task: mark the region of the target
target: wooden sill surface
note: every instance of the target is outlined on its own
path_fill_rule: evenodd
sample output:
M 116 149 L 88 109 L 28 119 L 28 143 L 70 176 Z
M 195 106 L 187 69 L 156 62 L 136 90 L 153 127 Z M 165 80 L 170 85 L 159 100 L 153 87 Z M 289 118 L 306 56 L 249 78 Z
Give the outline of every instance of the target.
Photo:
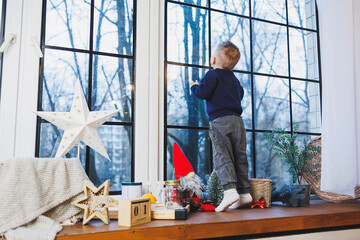
M 80 223 L 72 226 L 64 226 L 63 230 L 57 236 L 56 240 L 79 239 L 104 239 L 108 240 L 115 239 L 144 239 L 150 237 L 154 239 L 195 239 L 256 234 L 270 233 L 287 231 L 304 230 L 355 225 L 360 225 L 360 201 L 350 202 L 337 204 L 327 202 L 320 200 L 312 200 L 309 207 L 301 208 L 292 208 L 279 205 L 264 209 L 245 209 L 233 210 L 221 213 L 209 212 L 199 212 L 191 213 L 187 220 L 154 220 L 149 223 L 128 228 L 124 227 L 119 227 L 116 220 L 111 220 L 110 224 L 106 225 L 99 221 L 95 220 L 84 226 Z

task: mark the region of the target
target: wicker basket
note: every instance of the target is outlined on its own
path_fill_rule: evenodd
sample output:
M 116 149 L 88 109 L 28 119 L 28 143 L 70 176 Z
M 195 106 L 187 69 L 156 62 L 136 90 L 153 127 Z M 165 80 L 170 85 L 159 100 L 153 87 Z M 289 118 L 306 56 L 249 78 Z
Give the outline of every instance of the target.
M 315 157 L 310 161 L 310 164 L 317 164 L 318 168 L 313 171 L 312 173 L 308 173 L 303 176 L 303 179 L 305 183 L 311 184 L 311 189 L 319 198 L 332 202 L 339 203 L 343 202 L 356 200 L 360 198 L 360 185 L 357 185 L 354 190 L 355 194 L 355 195 L 354 199 L 352 196 L 329 192 L 323 191 L 320 190 L 321 176 L 321 157 L 320 155 Z M 314 138 L 309 141 L 308 144 L 312 144 L 316 146 L 321 146 L 321 136 Z
M 253 178 L 249 180 L 251 185 L 250 190 L 250 192 L 254 200 L 258 201 L 261 197 L 263 197 L 265 201 L 264 207 L 269 208 L 271 205 L 271 192 L 272 180 L 266 179 L 261 179 Z

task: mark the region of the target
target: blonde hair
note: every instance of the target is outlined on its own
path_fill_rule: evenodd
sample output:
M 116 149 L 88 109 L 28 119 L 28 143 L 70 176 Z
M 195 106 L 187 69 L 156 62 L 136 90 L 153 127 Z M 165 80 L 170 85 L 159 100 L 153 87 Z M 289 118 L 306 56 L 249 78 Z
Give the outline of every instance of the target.
M 218 55 L 222 58 L 223 65 L 222 67 L 226 69 L 233 69 L 238 62 L 240 58 L 240 52 L 237 46 L 232 43 L 233 42 L 228 41 L 224 41 L 224 42 L 219 43 L 216 48 L 216 51 Z

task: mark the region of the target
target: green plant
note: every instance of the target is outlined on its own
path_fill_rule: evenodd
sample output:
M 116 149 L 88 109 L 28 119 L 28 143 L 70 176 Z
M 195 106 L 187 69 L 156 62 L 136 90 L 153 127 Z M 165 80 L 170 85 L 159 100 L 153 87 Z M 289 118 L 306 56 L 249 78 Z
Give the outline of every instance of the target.
M 308 144 L 304 138 L 302 149 L 296 144 L 297 135 L 296 131 L 298 130 L 299 126 L 295 124 L 293 133 L 288 133 L 283 129 L 278 128 L 271 132 L 264 133 L 264 139 L 268 141 L 274 150 L 276 151 L 275 156 L 283 159 L 288 166 L 288 170 L 291 176 L 294 184 L 295 182 L 301 185 L 303 176 L 308 173 L 312 173 L 315 169 L 319 167 L 319 164 L 313 163 L 310 160 L 317 156 L 321 153 L 321 146 L 315 146 L 312 144 Z

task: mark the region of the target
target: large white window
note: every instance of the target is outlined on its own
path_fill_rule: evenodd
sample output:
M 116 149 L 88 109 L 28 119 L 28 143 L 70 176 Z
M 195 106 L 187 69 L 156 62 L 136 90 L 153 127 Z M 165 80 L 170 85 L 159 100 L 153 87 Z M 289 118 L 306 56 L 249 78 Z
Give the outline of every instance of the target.
M 102 0 L 28 0 L 7 0 L 4 37 L 16 32 L 16 41 L 7 48 L 3 56 L 0 110 L 0 146 L 3 158 L 22 157 L 51 157 L 55 155 L 63 131 L 35 116 L 34 111 L 69 111 L 72 100 L 74 82 L 80 81 L 89 106 L 92 111 L 118 108 L 120 112 L 98 129 L 99 133 L 112 161 L 108 161 L 89 148 L 81 149 L 81 160 L 88 175 L 97 185 L 110 177 L 113 193 L 121 191 L 121 181 L 142 181 L 146 187 L 146 182 L 172 178 L 171 144 L 177 140 L 192 163 L 197 173 L 205 180 L 212 169 L 211 158 L 211 146 L 208 134 L 208 119 L 203 102 L 191 96 L 189 82 L 200 78 L 210 67 L 211 49 L 221 40 L 229 39 L 239 46 L 242 56 L 234 71 L 246 91 L 243 105 L 248 144 L 248 156 L 251 176 L 271 178 L 277 176 L 281 183 L 289 179 L 280 160 L 273 157 L 273 152 L 262 139 L 263 132 L 281 127 L 292 133 L 295 123 L 300 124 L 299 135 L 306 139 L 320 134 L 320 95 L 321 85 L 316 8 L 314 0 Z M 45 57 L 39 59 L 30 37 L 35 37 Z M 77 156 L 74 148 L 66 157 Z
M 112 162 L 108 161 L 89 147 L 84 148 L 81 154 L 81 160 L 90 178 L 98 186 L 107 179 L 111 179 L 112 191 L 119 191 L 121 187 L 121 182 L 133 180 L 134 158 L 133 144 L 134 134 L 134 86 L 134 70 L 135 62 L 134 53 L 136 49 L 135 40 L 136 19 L 134 19 L 134 11 L 136 11 L 136 0 L 117 1 L 107 0 L 78 1 L 68 0 L 45 0 L 43 3 L 41 44 L 45 57 L 41 60 L 38 107 L 38 111 L 51 111 L 66 112 L 70 111 L 75 83 L 79 80 L 91 111 L 119 109 L 118 113 L 97 130 Z M 44 120 L 38 119 L 36 155 L 42 157 L 51 157 L 55 156 L 63 131 Z M 75 147 L 66 157 L 74 157 L 77 155 Z
M 318 32 L 315 0 L 165 0 L 165 43 L 164 47 L 165 65 L 164 83 L 166 91 L 164 105 L 165 110 L 164 119 L 165 142 L 164 140 L 165 175 L 169 179 L 173 177 L 172 155 L 172 145 L 175 140 L 186 153 L 196 171 L 205 182 L 212 169 L 210 140 L 208 134 L 208 121 L 204 101 L 198 99 L 192 95 L 189 86 L 190 81 L 200 79 L 211 67 L 209 63 L 213 48 L 221 41 L 230 40 L 240 48 L 241 58 L 234 71 L 245 91 L 242 107 L 244 111 L 242 115 L 247 133 L 247 152 L 250 169 L 249 173 L 250 177 L 269 178 L 280 184 L 290 181 L 290 177 L 280 159 L 275 158 L 272 150 L 262 138 L 264 132 L 279 128 L 285 128 L 289 133 L 294 131 L 294 126 L 298 124 L 299 139 L 309 139 L 320 134 L 320 86 Z
M 157 47 L 150 46 L 150 42 L 159 44 L 160 25 L 159 21 L 160 3 L 143 0 L 86 0 L 82 1 L 68 0 L 37 0 L 31 1 L 13 0 L 8 6 L 7 22 L 5 36 L 15 32 L 16 36 L 15 42 L 8 47 L 4 55 L 4 77 L 0 117 L 1 139 L 2 158 L 25 157 L 54 157 L 63 131 L 42 119 L 36 117 L 34 111 L 70 111 L 75 83 L 79 80 L 91 111 L 119 109 L 118 113 L 97 130 L 112 161 L 108 161 L 88 147 L 82 148 L 80 156 L 84 168 L 92 181 L 97 185 L 110 178 L 112 194 L 121 191 L 121 181 L 143 181 L 145 186 L 149 178 L 156 180 L 160 177 L 156 174 L 159 160 L 155 160 L 158 150 L 156 141 L 149 142 L 149 137 L 158 136 L 156 124 L 150 131 L 149 121 L 159 121 L 149 111 L 155 105 L 158 113 L 157 93 L 153 95 L 160 87 L 156 82 L 149 84 L 149 78 L 158 81 L 156 65 L 159 60 L 154 58 L 150 63 L 149 56 L 159 56 Z M 40 59 L 30 39 L 35 37 L 44 57 Z M 76 149 L 72 149 L 65 157 L 76 157 Z M 136 68 L 136 58 L 140 58 L 139 64 Z M 138 54 L 137 52 L 137 40 L 140 45 Z M 153 155 L 150 167 L 149 155 Z M 136 84 L 136 77 L 140 80 Z

